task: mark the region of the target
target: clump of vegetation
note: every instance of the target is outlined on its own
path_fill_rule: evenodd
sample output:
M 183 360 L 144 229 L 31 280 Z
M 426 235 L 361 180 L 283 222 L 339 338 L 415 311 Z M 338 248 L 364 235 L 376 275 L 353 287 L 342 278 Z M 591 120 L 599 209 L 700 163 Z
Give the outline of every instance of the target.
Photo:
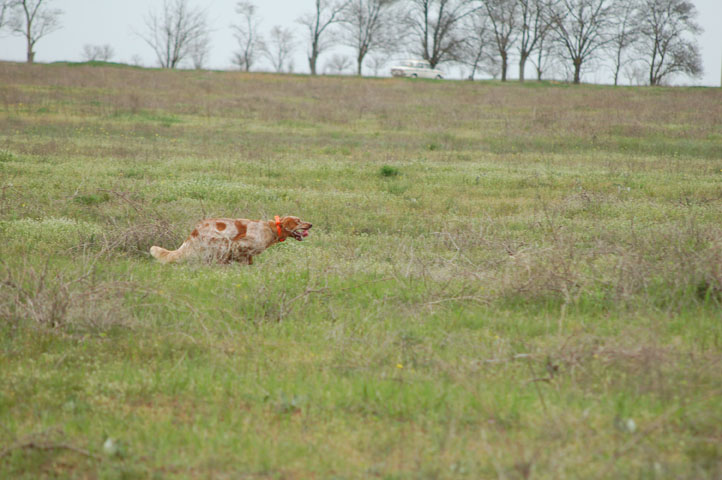
M 76 203 L 88 206 L 97 205 L 108 201 L 111 198 L 107 192 L 102 192 L 100 193 L 91 194 L 83 195 L 78 195 L 73 198 L 73 201 Z
M 7 150 L 0 150 L 0 162 L 6 162 L 17 161 L 17 157 L 11 152 Z
M 394 177 L 399 175 L 401 171 L 397 168 L 389 165 L 384 165 L 380 168 L 379 173 L 379 175 L 383 177 Z
M 127 292 L 135 288 L 126 282 L 99 281 L 91 264 L 79 272 L 51 271 L 48 262 L 41 271 L 30 265 L 24 264 L 24 269 L 11 268 L 4 261 L 0 266 L 0 270 L 5 276 L 1 279 L 3 287 L 0 297 L 0 315 L 11 324 L 27 327 L 27 321 L 31 322 L 30 326 L 51 329 L 62 329 L 75 332 L 91 330 L 102 331 L 115 327 L 129 325 L 132 317 L 125 303 L 124 298 Z

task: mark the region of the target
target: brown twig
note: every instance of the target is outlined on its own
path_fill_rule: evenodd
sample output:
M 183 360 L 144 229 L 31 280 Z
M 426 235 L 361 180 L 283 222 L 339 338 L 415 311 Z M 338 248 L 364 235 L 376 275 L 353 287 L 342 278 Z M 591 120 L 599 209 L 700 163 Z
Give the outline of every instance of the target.
M 16 450 L 25 449 L 48 450 L 57 450 L 61 449 L 65 450 L 69 450 L 100 461 L 103 458 L 84 449 L 65 443 L 41 443 L 33 440 L 24 442 L 14 444 L 0 451 L 0 458 L 4 457 Z
M 532 365 L 530 357 L 527 357 L 527 363 L 529 367 L 532 376 L 532 380 L 527 383 L 534 383 L 536 390 L 542 404 L 544 411 L 548 416 L 548 409 L 542 393 L 540 387 L 539 389 L 538 383 L 539 377 L 536 377 Z

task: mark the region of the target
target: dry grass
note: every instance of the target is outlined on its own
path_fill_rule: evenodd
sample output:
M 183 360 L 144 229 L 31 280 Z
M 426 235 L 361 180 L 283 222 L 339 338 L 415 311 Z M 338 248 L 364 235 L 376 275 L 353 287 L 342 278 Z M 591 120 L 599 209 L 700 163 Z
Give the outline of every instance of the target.
M 92 264 L 87 265 L 78 272 L 52 271 L 47 262 L 42 270 L 26 264 L 20 268 L 10 266 L 2 261 L 2 292 L 0 296 L 0 313 L 6 322 L 18 326 L 29 319 L 36 327 L 69 331 L 81 331 L 89 329 L 103 331 L 116 327 L 129 327 L 133 322 L 133 316 L 126 303 L 128 293 L 137 288 L 131 283 L 98 279 Z

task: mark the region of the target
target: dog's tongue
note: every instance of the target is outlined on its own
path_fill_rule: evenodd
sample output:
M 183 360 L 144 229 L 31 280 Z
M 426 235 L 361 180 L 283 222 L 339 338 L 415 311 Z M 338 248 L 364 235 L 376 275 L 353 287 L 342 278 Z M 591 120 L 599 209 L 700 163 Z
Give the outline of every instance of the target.
M 307 237 L 309 234 L 307 230 L 306 230 L 304 231 L 303 231 L 302 235 L 303 237 Z

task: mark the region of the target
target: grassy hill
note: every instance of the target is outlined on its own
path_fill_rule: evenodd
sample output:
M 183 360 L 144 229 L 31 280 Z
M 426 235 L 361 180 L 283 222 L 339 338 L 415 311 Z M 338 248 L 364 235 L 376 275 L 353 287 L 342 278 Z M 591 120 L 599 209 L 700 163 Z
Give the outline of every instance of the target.
M 466 478 L 721 478 L 722 462 L 722 89 L 622 88 L 558 84 L 432 81 L 134 69 L 109 66 L 0 64 L 0 478 L 110 478 L 427 479 Z M 257 257 L 253 266 L 159 265 L 147 254 L 151 244 L 176 249 L 200 218 L 215 216 L 268 218 L 291 213 L 315 224 L 307 241 L 276 245 Z

